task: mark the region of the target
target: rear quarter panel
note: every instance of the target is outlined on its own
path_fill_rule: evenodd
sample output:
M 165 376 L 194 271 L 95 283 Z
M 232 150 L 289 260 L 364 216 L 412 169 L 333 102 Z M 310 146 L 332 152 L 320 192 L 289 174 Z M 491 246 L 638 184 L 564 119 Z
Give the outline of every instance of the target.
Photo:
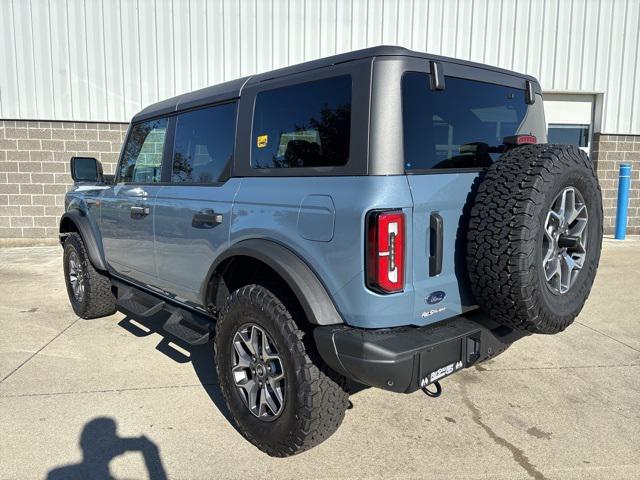
M 295 177 L 244 178 L 234 202 L 230 235 L 231 245 L 246 239 L 257 238 L 267 239 L 283 245 L 299 256 L 316 274 L 327 290 L 345 322 L 351 325 L 367 328 L 387 327 L 408 324 L 413 315 L 414 297 L 411 281 L 406 282 L 406 290 L 400 294 L 380 295 L 366 289 L 364 275 L 365 215 L 368 211 L 377 208 L 403 209 L 410 219 L 412 202 L 406 176 L 394 176 Z M 413 278 L 410 262 L 406 274 L 407 279 Z M 412 258 L 410 241 L 408 243 L 407 258 Z

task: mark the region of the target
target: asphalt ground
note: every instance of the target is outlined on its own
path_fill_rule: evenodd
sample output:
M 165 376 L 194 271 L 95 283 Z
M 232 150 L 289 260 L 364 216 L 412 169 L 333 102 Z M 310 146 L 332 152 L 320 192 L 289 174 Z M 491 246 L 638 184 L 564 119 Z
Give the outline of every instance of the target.
M 586 307 L 573 326 L 559 335 L 526 337 L 497 358 L 443 380 L 443 396 L 432 400 L 420 392 L 405 396 L 369 388 L 351 396 L 352 405 L 341 428 L 328 441 L 301 455 L 284 459 L 269 458 L 242 438 L 230 423 L 218 389 L 210 347 L 189 347 L 158 331 L 156 325 L 139 323 L 120 314 L 90 321 L 77 318 L 69 306 L 62 274 L 60 247 L 2 248 L 0 257 L 0 479 L 45 478 L 162 478 L 183 479 L 248 478 L 374 478 L 631 479 L 640 477 L 640 240 L 617 242 L 606 240 L 596 283 Z

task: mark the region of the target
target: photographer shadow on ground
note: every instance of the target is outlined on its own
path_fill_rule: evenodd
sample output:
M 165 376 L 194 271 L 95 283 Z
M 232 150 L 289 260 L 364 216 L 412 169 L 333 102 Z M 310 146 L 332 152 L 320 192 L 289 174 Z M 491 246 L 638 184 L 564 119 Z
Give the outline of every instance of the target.
M 167 478 L 157 445 L 144 435 L 137 437 L 119 437 L 117 433 L 117 426 L 114 419 L 106 417 L 99 417 L 93 419 L 86 424 L 81 433 L 79 443 L 82 450 L 82 462 L 58 467 L 50 471 L 47 476 L 47 480 L 83 480 L 87 479 L 96 480 L 112 480 L 109 464 L 113 459 L 127 452 L 138 452 L 142 455 L 150 480 L 163 480 Z

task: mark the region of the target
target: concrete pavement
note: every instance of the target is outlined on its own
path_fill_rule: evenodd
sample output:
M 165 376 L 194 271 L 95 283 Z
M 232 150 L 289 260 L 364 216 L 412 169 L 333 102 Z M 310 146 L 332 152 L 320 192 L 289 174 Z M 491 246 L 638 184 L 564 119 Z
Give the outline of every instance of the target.
M 272 459 L 244 440 L 229 423 L 218 390 L 210 349 L 187 347 L 156 331 L 154 325 L 138 323 L 120 314 L 97 320 L 78 320 L 69 306 L 63 282 L 60 247 L 0 248 L 0 478 L 93 478 L 110 472 L 115 478 L 339 478 L 442 478 L 565 479 L 640 478 L 640 240 L 617 243 L 606 240 L 602 261 L 592 296 L 575 324 L 561 335 L 526 337 L 498 358 L 443 380 L 444 395 L 433 401 L 420 392 L 402 396 L 371 388 L 352 395 L 353 406 L 337 434 L 315 449 L 289 459 Z

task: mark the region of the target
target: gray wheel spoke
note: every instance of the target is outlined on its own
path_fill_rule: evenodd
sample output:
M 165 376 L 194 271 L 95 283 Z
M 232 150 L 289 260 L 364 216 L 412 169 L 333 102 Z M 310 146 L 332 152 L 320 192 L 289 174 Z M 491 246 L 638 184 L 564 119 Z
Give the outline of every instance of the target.
M 559 203 L 558 208 L 556 211 L 561 220 L 564 220 L 566 207 L 567 195 L 567 189 L 565 189 L 561 194 L 560 200 Z
M 250 341 L 252 349 L 252 353 L 255 357 L 259 358 L 261 356 L 260 352 L 261 334 L 261 330 L 257 326 L 253 326 L 251 330 L 251 334 Z
M 546 278 L 548 281 L 554 278 L 555 276 L 560 275 L 560 262 L 559 258 L 556 257 L 547 263 L 547 266 L 545 270 L 546 276 Z
M 244 346 L 244 342 L 234 341 L 233 345 L 238 357 L 236 366 L 233 368 L 249 368 L 251 361 L 251 355 L 247 351 Z
M 250 356 L 256 356 L 256 354 L 251 338 L 251 334 L 248 332 L 238 332 L 238 340 L 242 341 L 243 344 L 246 350 Z
M 582 237 L 587 225 L 587 219 L 585 218 L 579 218 L 581 219 L 577 219 L 572 222 L 572 226 L 569 228 L 569 232 L 571 235 L 578 236 Z
M 280 359 L 278 355 L 274 353 L 267 336 L 263 334 L 262 338 L 261 353 L 261 358 L 265 361 L 275 360 L 280 361 Z
M 281 404 L 284 402 L 283 393 L 281 389 L 281 388 L 279 380 L 285 377 L 282 374 L 278 379 L 274 378 L 269 380 L 270 385 L 279 403 Z
M 270 377 L 271 382 L 272 381 L 279 381 L 283 379 L 284 379 L 284 373 L 280 373 L 272 375 Z
M 253 380 L 249 380 L 245 385 L 245 391 L 247 392 L 248 400 L 249 405 L 253 406 L 257 405 L 260 387 L 257 381 Z
M 545 278 L 550 289 L 556 294 L 564 294 L 571 288 L 582 266 L 586 253 L 586 247 L 588 216 L 587 208 L 581 193 L 574 187 L 566 187 L 555 198 L 547 215 L 544 226 L 543 251 L 542 265 L 545 273 Z
M 277 413 L 279 411 L 279 407 L 277 403 L 273 397 L 270 391 L 269 384 L 265 383 L 263 386 L 262 391 L 265 403 L 269 408 L 273 414 Z
M 236 386 L 245 405 L 254 416 L 266 421 L 270 421 L 276 418 L 282 411 L 284 407 L 284 395 L 286 378 L 281 359 L 272 340 L 263 328 L 255 324 L 244 324 L 235 334 L 233 340 L 233 360 L 231 371 Z
M 82 270 L 82 266 L 76 252 L 74 251 L 70 253 L 68 261 L 68 278 L 70 286 L 76 301 L 81 302 L 83 299 L 85 290 L 84 285 L 84 279 Z

